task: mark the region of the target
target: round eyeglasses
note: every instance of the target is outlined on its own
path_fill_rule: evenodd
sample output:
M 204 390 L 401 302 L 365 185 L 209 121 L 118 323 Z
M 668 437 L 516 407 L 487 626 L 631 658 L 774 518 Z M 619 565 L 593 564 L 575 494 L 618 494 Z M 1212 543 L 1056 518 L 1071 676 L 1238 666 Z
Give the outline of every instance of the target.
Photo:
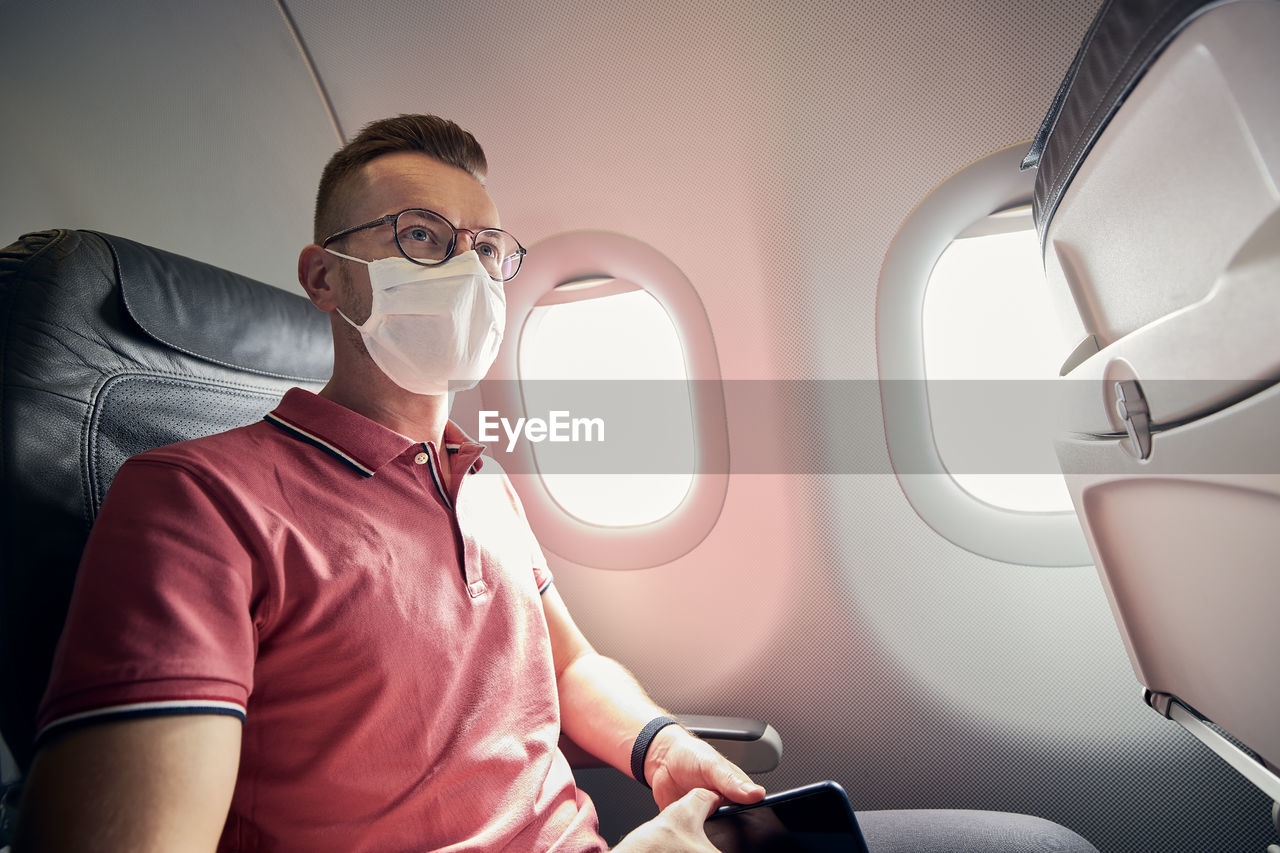
M 456 228 L 440 214 L 426 209 L 412 208 L 339 231 L 325 239 L 321 246 L 326 247 L 332 242 L 355 232 L 392 223 L 395 242 L 400 252 L 407 260 L 426 266 L 437 266 L 452 257 L 457 246 L 459 232 L 467 233 L 483 267 L 494 280 L 506 282 L 514 278 L 519 270 L 527 250 L 509 233 L 500 229 L 486 229 L 476 230 Z

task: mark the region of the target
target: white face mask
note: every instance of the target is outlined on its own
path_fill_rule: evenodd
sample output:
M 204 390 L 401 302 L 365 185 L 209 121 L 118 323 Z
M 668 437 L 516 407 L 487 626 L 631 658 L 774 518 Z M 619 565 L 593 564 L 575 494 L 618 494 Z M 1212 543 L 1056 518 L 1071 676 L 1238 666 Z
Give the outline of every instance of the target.
M 386 376 L 406 390 L 420 394 L 437 394 L 472 388 L 487 373 L 497 354 L 505 329 L 505 300 L 503 283 L 490 278 L 473 249 L 430 268 L 396 256 L 370 262 L 325 249 L 336 256 L 368 265 L 372 291 L 371 315 L 359 326 L 338 309 L 339 315 L 360 332 L 369 355 Z

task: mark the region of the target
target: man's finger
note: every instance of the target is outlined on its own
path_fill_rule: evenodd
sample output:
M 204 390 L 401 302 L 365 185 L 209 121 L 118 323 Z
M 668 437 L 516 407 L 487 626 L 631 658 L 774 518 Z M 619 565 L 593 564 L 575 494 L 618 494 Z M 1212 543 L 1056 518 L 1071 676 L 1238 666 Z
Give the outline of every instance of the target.
M 739 803 L 753 803 L 764 797 L 765 789 L 751 780 L 744 772 L 735 765 L 726 761 L 719 774 L 721 779 L 720 786 L 722 794 L 732 800 Z
M 694 788 L 670 806 L 669 809 L 679 811 L 686 814 L 699 825 L 715 811 L 721 800 L 720 795 L 713 791 L 703 788 Z

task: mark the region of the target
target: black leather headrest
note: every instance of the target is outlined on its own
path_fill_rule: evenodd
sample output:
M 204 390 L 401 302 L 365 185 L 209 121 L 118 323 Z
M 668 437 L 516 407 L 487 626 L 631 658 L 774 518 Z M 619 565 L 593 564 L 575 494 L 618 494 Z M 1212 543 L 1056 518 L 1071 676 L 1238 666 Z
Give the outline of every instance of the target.
M 58 230 L 28 234 L 0 253 L 0 530 L 0 730 L 21 766 L 29 764 L 35 709 L 45 684 L 81 550 L 103 496 L 124 458 L 152 447 L 258 421 L 291 385 L 317 388 L 331 373 L 332 345 L 327 317 L 302 297 L 215 267 L 103 233 Z
M 193 355 L 209 362 L 254 373 L 302 381 L 321 382 L 327 379 L 332 369 L 332 343 L 324 317 L 300 297 L 250 279 L 170 253 L 106 235 L 95 235 L 103 238 L 115 255 L 121 291 L 128 315 L 150 338 L 174 351 Z

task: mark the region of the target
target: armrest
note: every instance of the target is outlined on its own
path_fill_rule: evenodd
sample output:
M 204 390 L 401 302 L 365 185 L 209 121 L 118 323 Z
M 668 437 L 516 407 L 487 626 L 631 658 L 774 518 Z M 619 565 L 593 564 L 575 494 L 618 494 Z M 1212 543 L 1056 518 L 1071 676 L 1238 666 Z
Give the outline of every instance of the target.
M 782 745 L 780 735 L 772 726 L 762 721 L 747 718 L 720 716 L 694 715 L 681 715 L 677 718 L 694 734 L 709 742 L 719 751 L 749 774 L 768 772 L 778 768 L 781 759 Z
M 779 765 L 782 752 L 781 738 L 772 726 L 762 721 L 737 717 L 697 715 L 678 715 L 677 720 L 694 734 L 710 743 L 720 752 L 748 773 L 761 773 L 771 771 Z M 562 733 L 560 739 L 560 748 L 573 768 L 580 769 L 604 767 L 605 763 L 583 749 Z

